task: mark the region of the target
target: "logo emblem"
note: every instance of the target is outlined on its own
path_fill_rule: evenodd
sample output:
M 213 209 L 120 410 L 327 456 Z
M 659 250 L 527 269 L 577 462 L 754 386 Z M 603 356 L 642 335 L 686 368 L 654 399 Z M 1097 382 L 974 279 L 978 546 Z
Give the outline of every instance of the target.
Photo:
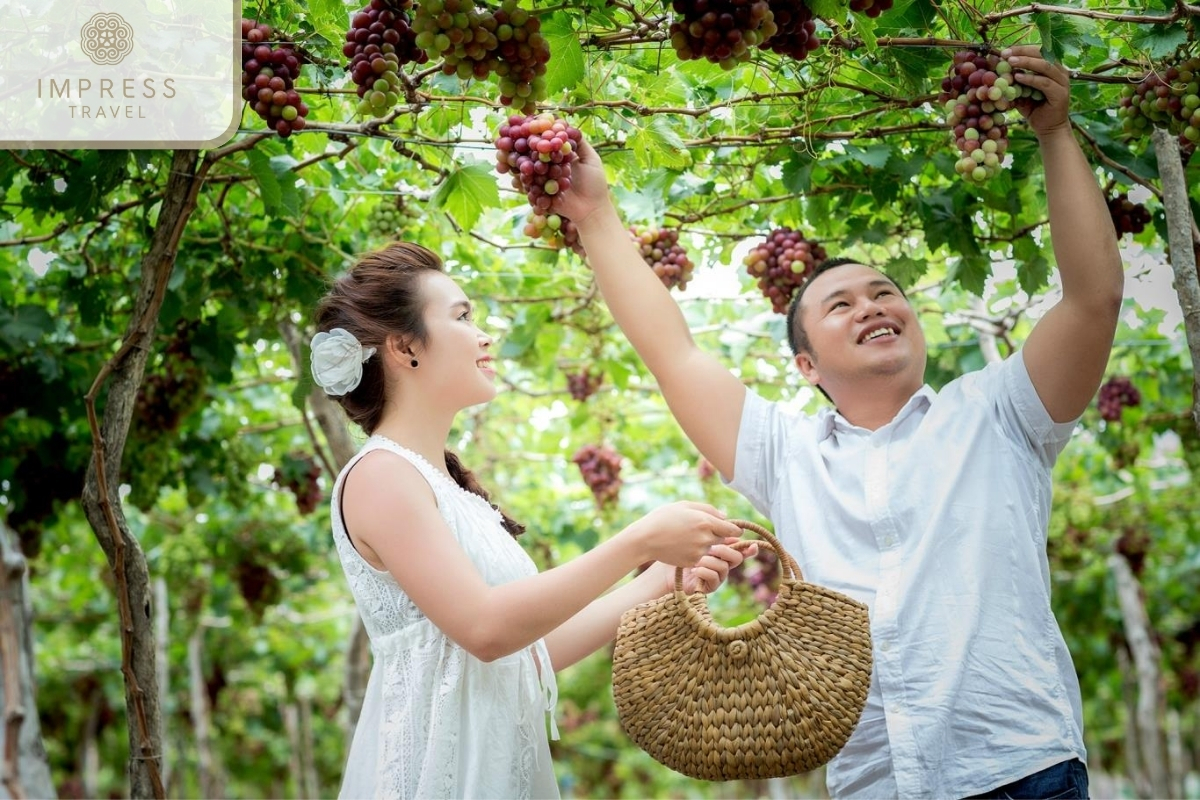
M 119 64 L 133 50 L 133 29 L 120 14 L 113 13 L 96 13 L 81 28 L 81 47 L 94 64 L 105 66 Z

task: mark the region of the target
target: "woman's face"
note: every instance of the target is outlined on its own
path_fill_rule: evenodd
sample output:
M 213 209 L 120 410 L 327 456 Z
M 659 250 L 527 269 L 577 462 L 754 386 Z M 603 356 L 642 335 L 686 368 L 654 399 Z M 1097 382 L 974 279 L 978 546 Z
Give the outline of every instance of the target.
M 427 338 L 423 346 L 414 347 L 414 355 L 420 364 L 413 375 L 429 391 L 439 393 L 447 402 L 462 408 L 490 401 L 496 396 L 495 377 L 495 364 L 489 351 L 492 339 L 477 327 L 474 321 L 472 305 L 463 291 L 454 280 L 440 272 L 426 272 L 422 278 L 422 292 L 425 302 L 423 314 Z

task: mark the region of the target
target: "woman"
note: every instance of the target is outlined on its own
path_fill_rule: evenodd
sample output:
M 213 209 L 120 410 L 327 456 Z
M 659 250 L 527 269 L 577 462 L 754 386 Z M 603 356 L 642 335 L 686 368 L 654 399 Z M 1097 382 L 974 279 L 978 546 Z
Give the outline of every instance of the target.
M 743 557 L 728 544 L 742 532 L 714 508 L 698 503 L 676 503 L 654 511 L 578 558 L 541 574 L 514 538 L 524 529 L 493 506 L 470 472 L 444 446 L 457 411 L 495 397 L 491 339 L 474 324 L 470 301 L 431 251 L 400 242 L 363 258 L 320 302 L 312 351 L 313 377 L 371 437 L 338 477 L 332 497 L 332 527 L 337 550 L 372 644 L 375 660 L 343 780 L 342 797 L 558 797 L 543 714 L 552 713 L 557 695 L 554 674 L 613 639 L 622 612 L 673 587 L 674 566 L 689 568 L 688 589 L 712 590 Z M 636 579 L 601 597 L 620 578 L 645 562 L 658 562 Z

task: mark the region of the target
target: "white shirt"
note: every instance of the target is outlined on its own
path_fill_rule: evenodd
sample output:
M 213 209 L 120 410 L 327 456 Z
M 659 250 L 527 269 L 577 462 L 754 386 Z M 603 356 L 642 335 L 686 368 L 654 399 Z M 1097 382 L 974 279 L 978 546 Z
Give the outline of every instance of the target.
M 796 415 L 748 390 L 740 426 L 732 485 L 774 522 L 777 536 L 801 566 L 805 579 L 847 594 L 870 606 L 874 667 L 867 704 L 857 730 L 826 771 L 829 790 L 834 797 L 958 797 L 983 792 L 1073 757 L 1085 760 L 1080 691 L 1071 658 L 1051 610 L 1046 539 L 1051 501 L 1051 468 L 1076 422 L 1055 424 L 1038 397 L 1019 354 L 955 380 L 938 392 L 923 386 L 889 424 L 873 432 L 853 425 L 829 408 L 814 416 Z
M 537 573 L 536 564 L 504 529 L 499 513 L 481 497 L 467 491 L 419 455 L 383 437 L 373 435 L 342 471 L 334 487 L 331 509 L 335 545 L 371 643 L 374 660 L 361 713 L 349 752 L 339 797 L 348 800 L 363 798 L 559 798 L 559 792 L 549 751 L 545 713 L 554 709 L 558 689 L 544 641 L 486 664 L 472 656 L 438 629 L 402 590 L 390 573 L 375 569 L 358 554 L 345 531 L 340 504 L 342 484 L 348 472 L 366 452 L 383 448 L 409 461 L 432 487 L 441 517 L 486 581 L 493 586 Z

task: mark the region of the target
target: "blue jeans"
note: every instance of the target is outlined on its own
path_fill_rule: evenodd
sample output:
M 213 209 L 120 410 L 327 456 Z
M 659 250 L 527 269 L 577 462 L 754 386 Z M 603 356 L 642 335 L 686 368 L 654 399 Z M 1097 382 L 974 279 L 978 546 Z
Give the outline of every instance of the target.
M 1077 759 L 1066 761 L 968 799 L 973 800 L 980 798 L 1002 798 L 1006 800 L 1086 800 L 1088 796 L 1088 776 L 1086 766 Z

